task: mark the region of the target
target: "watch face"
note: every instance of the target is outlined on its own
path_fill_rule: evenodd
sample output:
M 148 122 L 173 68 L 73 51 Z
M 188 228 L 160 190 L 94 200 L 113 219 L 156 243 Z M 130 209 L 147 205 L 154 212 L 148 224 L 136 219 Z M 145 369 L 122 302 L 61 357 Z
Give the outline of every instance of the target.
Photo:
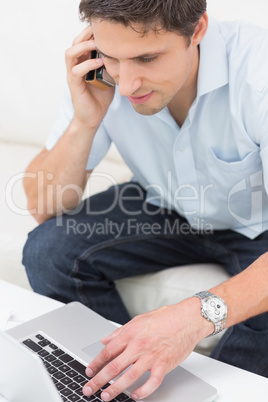
M 211 297 L 205 304 L 204 302 L 203 309 L 205 313 L 206 313 L 208 317 L 214 321 L 216 321 L 220 320 L 224 317 L 226 313 L 226 309 L 224 303 L 216 297 Z

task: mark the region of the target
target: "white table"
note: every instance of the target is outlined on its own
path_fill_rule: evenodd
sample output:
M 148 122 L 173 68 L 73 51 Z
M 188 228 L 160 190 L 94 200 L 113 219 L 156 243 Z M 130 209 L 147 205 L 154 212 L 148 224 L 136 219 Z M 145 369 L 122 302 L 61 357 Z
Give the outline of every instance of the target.
M 182 366 L 191 372 L 209 383 L 218 390 L 218 402 L 268 402 L 268 379 L 217 361 L 194 352 L 182 363 Z M 11 317 L 2 329 L 6 329 L 57 308 L 63 304 L 56 301 L 33 293 L 27 290 L 0 280 L 0 327 L 1 325 L 1 311 L 4 312 L 7 308 L 11 310 Z

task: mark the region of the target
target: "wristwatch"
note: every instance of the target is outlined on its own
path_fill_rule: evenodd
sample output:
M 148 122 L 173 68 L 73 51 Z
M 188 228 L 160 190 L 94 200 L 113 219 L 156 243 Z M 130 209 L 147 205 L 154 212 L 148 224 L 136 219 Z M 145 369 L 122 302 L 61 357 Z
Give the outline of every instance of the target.
M 214 335 L 220 332 L 225 328 L 227 317 L 227 306 L 225 302 L 218 296 L 217 296 L 212 293 L 205 291 L 203 291 L 193 295 L 197 297 L 201 300 L 201 315 L 214 324 L 214 332 L 210 336 Z

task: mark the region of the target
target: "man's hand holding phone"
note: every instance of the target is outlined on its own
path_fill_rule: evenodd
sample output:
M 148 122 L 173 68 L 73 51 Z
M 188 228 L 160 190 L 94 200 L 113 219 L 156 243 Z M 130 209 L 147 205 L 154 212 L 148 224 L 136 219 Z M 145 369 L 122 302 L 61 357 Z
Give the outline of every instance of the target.
M 106 90 L 110 87 L 114 87 L 115 83 L 113 79 L 108 73 L 104 65 L 96 70 L 92 70 L 87 73 L 86 78 L 85 77 L 86 82 L 90 83 L 98 88 L 102 90 Z M 91 59 L 101 58 L 100 57 L 99 53 L 96 51 L 92 51 L 91 54 Z
M 106 92 L 86 81 L 85 78 L 89 72 L 93 72 L 94 76 L 97 72 L 104 71 L 104 68 L 102 59 L 98 57 L 90 57 L 96 55 L 96 49 L 91 26 L 88 26 L 76 37 L 71 48 L 66 51 L 65 56 L 67 71 L 67 79 L 71 94 L 74 108 L 74 120 L 80 125 L 89 129 L 97 129 L 107 112 L 109 106 L 112 101 L 114 94 L 114 86 L 107 87 Z

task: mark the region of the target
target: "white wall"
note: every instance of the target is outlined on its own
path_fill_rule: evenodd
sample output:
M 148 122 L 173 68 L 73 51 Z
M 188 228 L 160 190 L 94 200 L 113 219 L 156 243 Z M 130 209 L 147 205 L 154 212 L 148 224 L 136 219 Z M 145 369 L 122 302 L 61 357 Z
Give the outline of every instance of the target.
M 250 21 L 255 24 L 268 28 L 268 0 L 207 0 L 208 9 L 208 13 L 215 16 L 219 19 L 224 20 L 229 20 L 242 19 Z
M 72 43 L 74 37 L 84 28 L 78 19 L 78 8 L 79 0 L 0 0 L 0 7 L 0 139 L 6 138 L 10 140 L 22 141 L 27 140 L 42 144 L 57 114 L 65 78 L 64 52 Z

